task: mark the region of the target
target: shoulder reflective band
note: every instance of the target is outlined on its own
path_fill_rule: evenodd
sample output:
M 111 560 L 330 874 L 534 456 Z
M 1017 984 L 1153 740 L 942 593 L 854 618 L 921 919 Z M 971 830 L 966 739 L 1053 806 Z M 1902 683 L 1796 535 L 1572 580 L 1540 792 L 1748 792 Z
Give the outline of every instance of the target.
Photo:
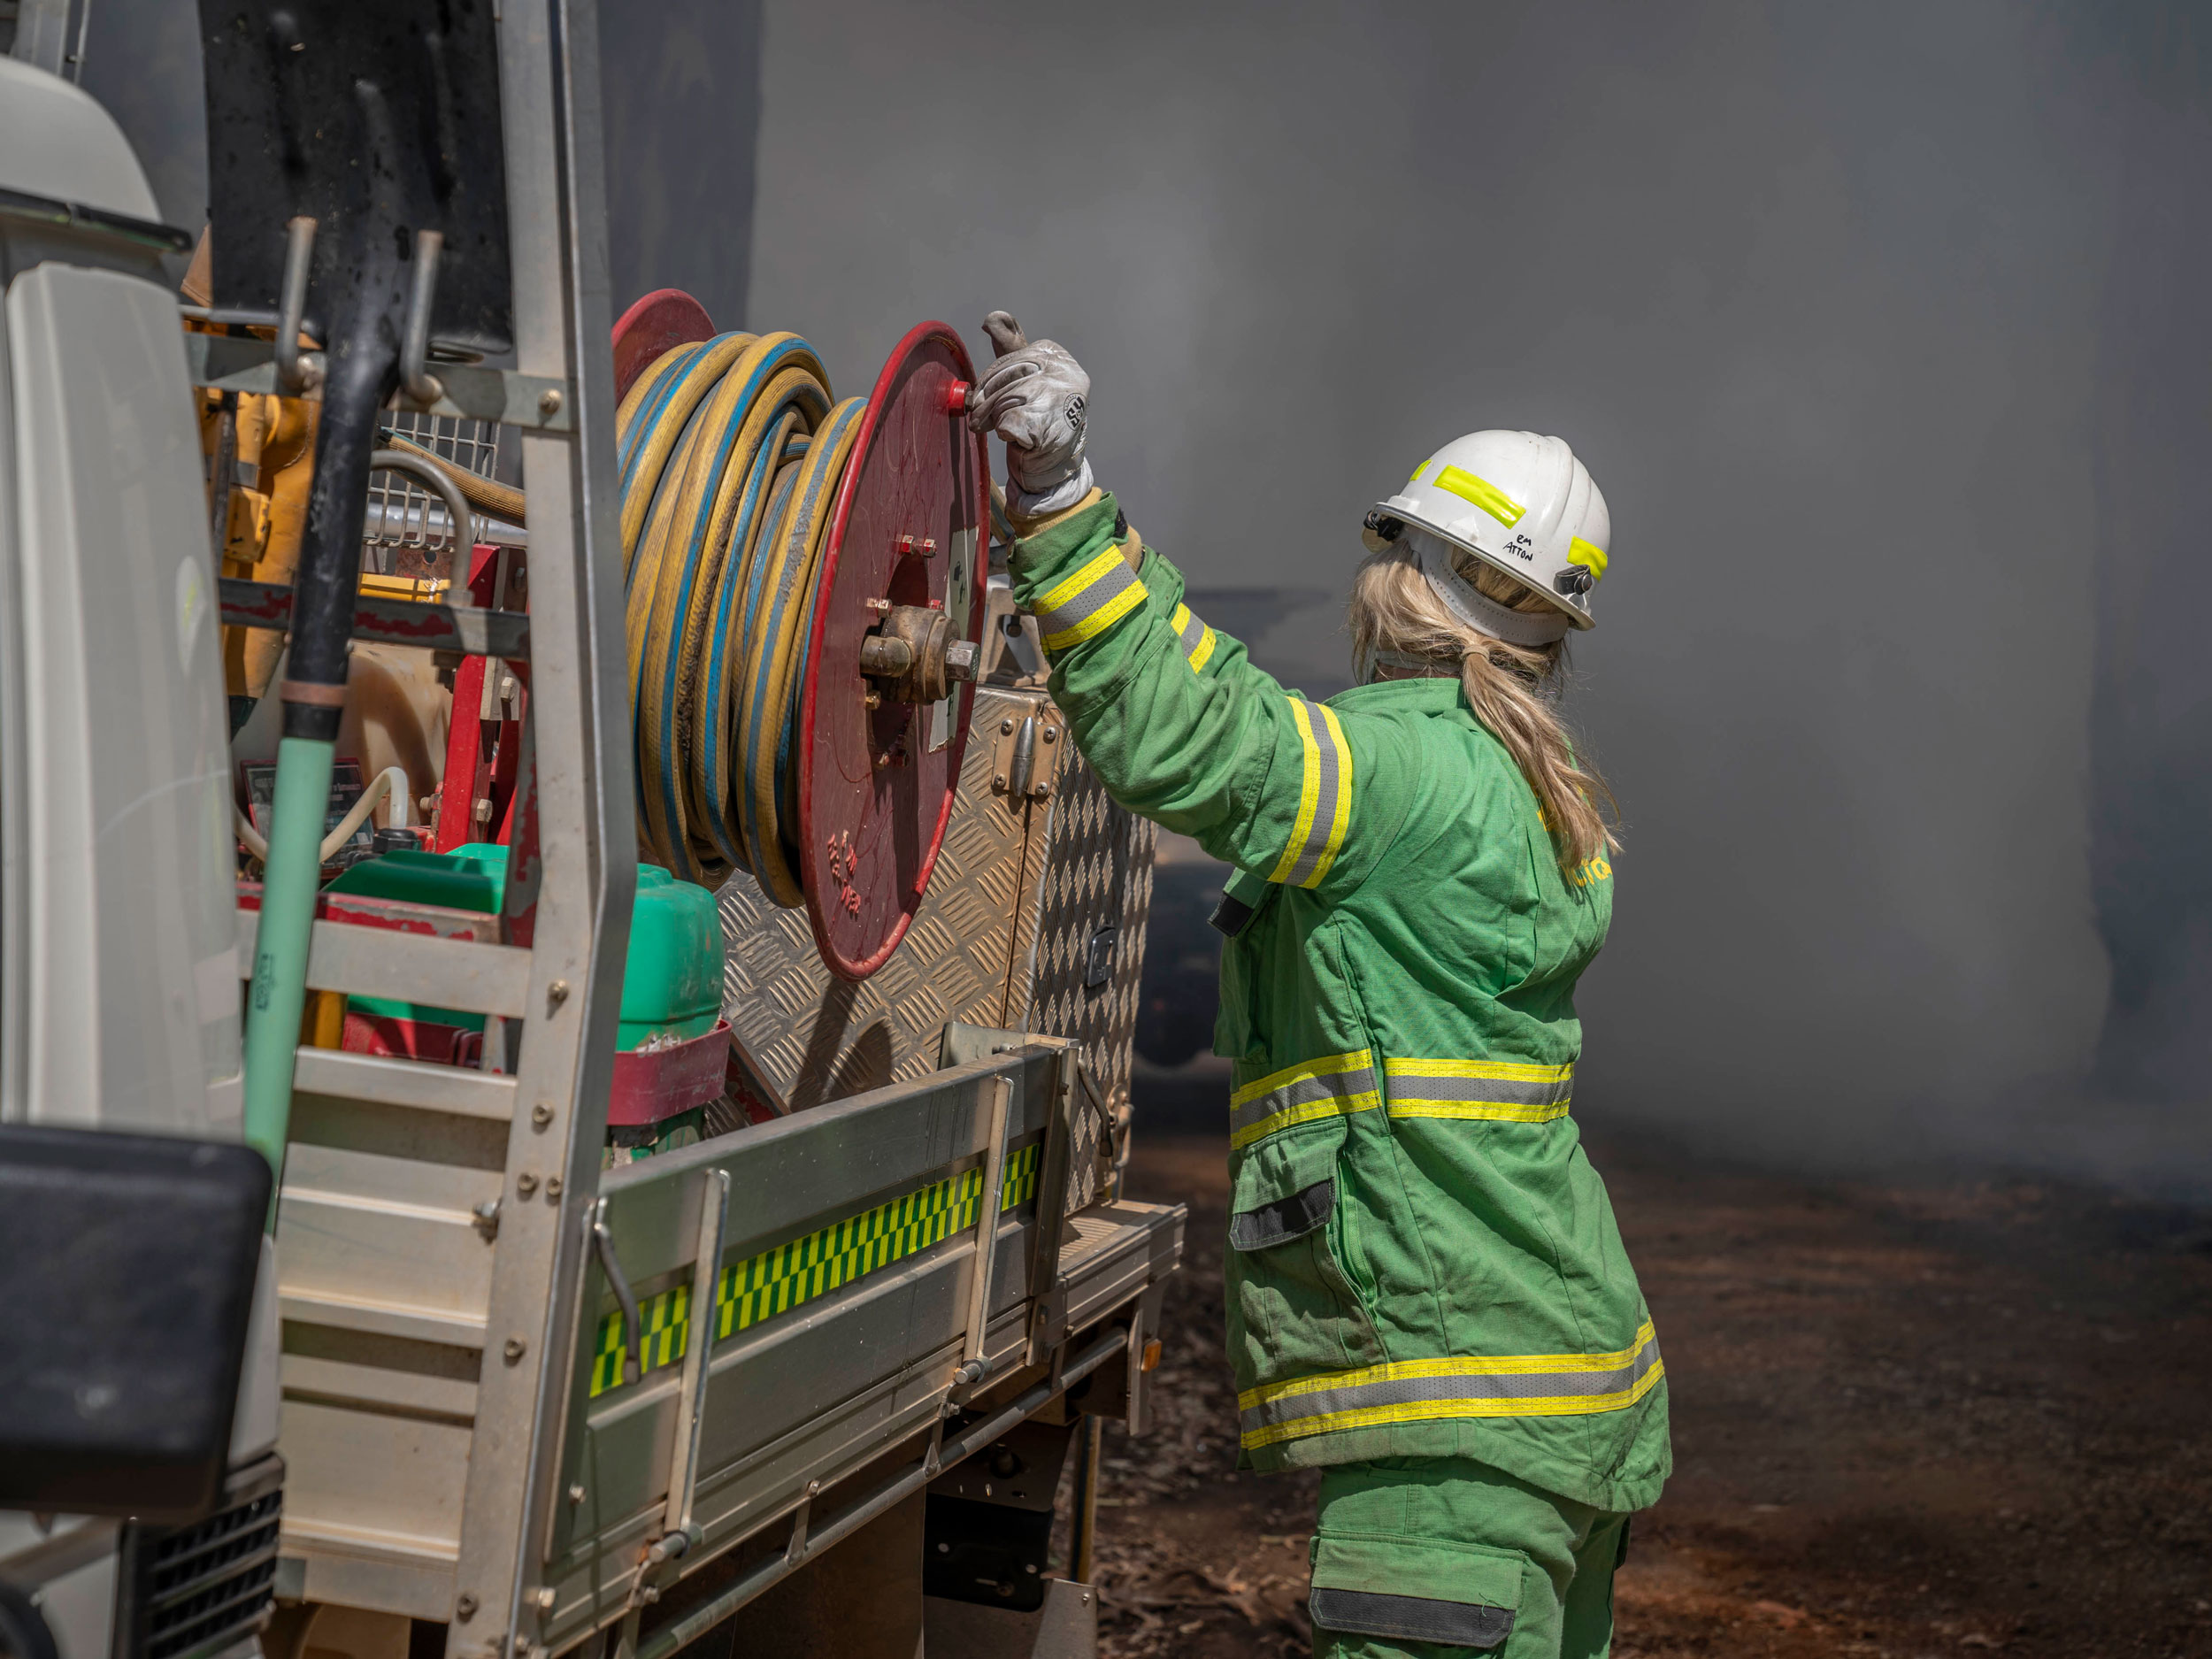
M 1064 649 L 1103 632 L 1141 603 L 1147 592 L 1128 565 L 1118 544 L 1108 546 L 1072 574 L 1046 591 L 1035 603 L 1045 647 L 1054 650 Z
M 1572 537 L 1570 543 L 1569 563 L 1584 566 L 1590 570 L 1594 584 L 1601 580 L 1608 567 L 1609 560 L 1607 551 L 1579 537 Z
M 1240 1149 L 1266 1136 L 1301 1123 L 1373 1109 L 1380 1104 L 1370 1049 L 1302 1062 L 1236 1088 L 1232 1098 L 1232 1149 Z
M 1647 1320 L 1629 1347 L 1613 1353 L 1414 1360 L 1310 1377 L 1247 1391 L 1239 1396 L 1240 1438 L 1245 1449 L 1321 1434 L 1407 1422 L 1476 1417 L 1591 1415 L 1625 1409 L 1643 1398 L 1664 1374 L 1653 1325 Z
M 1349 819 L 1354 780 L 1351 752 L 1333 710 L 1291 696 L 1292 720 L 1301 741 L 1303 763 L 1301 799 L 1292 833 L 1269 880 L 1309 888 L 1316 887 L 1328 872 L 1341 847 Z
M 1427 1118 L 1542 1123 L 1566 1116 L 1571 1105 L 1573 1066 L 1449 1059 L 1389 1058 L 1385 1061 L 1388 1116 L 1398 1118 Z
M 1443 489 L 1483 510 L 1509 528 L 1516 525 L 1526 509 L 1488 481 L 1455 466 L 1446 465 L 1433 480 L 1433 487 Z
M 717 1280 L 714 1340 L 718 1340 L 811 1301 L 975 1225 L 983 1174 L 972 1168 L 721 1270 Z M 645 1301 L 640 1310 L 643 1371 L 674 1363 L 687 1353 L 689 1331 L 689 1286 L 687 1282 Z M 594 1397 L 622 1385 L 623 1323 L 618 1314 L 603 1319 L 598 1329 L 588 1393 Z M 1035 1141 L 1008 1155 L 999 1209 L 1008 1211 L 1035 1197 L 1041 1147 Z
M 1217 637 L 1211 629 L 1190 611 L 1187 604 L 1178 603 L 1171 616 L 1171 626 L 1177 630 L 1184 653 L 1193 671 L 1202 671 L 1216 649 Z

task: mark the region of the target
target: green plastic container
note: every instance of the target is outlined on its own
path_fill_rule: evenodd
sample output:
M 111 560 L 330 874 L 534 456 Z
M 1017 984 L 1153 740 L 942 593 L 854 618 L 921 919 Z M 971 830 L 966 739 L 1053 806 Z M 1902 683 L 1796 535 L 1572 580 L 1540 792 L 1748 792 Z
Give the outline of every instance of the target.
M 640 864 L 620 1002 L 618 1050 L 630 1051 L 657 1038 L 691 1039 L 710 1032 L 719 1018 L 725 949 L 714 896 L 704 888 L 678 880 L 658 866 Z M 406 851 L 388 854 L 355 864 L 330 883 L 325 891 L 496 914 L 503 903 L 509 849 L 496 844 L 471 843 L 446 855 Z M 349 1006 L 366 1014 L 483 1030 L 483 1016 L 395 1000 L 354 996 Z

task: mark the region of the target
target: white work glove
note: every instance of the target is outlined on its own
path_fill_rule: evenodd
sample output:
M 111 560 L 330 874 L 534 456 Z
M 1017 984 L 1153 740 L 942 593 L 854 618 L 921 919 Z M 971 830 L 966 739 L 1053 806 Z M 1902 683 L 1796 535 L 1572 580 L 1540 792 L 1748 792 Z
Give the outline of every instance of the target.
M 998 356 L 970 394 L 968 419 L 974 432 L 995 432 L 1007 444 L 1011 516 L 1033 519 L 1073 506 L 1091 491 L 1094 479 L 1084 454 L 1090 382 L 1087 374 L 1065 349 L 1049 340 L 1029 344 L 1012 315 L 1002 311 L 990 313 L 982 325 Z

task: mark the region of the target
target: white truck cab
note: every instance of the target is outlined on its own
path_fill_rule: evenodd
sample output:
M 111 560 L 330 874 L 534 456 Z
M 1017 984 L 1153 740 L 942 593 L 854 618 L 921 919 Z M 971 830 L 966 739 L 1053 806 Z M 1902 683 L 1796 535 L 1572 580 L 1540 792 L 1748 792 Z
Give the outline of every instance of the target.
M 237 1139 L 242 1125 L 240 1003 L 226 712 L 205 480 L 174 292 L 161 265 L 180 238 L 163 227 L 142 169 L 114 120 L 86 92 L 32 65 L 0 57 L 0 1121 Z M 250 1347 L 232 1436 L 232 1482 L 218 1514 L 183 1531 L 0 1510 L 0 1575 L 38 1601 L 65 1659 L 140 1652 L 187 1659 L 250 1647 L 270 1600 L 277 1544 L 277 1344 L 273 1262 L 265 1242 Z

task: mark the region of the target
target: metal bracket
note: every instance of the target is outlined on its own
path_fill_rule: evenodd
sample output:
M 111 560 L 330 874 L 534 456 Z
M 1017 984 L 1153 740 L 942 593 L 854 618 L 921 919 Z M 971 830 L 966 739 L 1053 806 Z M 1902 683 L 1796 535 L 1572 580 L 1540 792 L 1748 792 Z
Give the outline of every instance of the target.
M 397 405 L 442 416 L 479 419 L 547 432 L 564 433 L 573 431 L 572 397 L 566 380 L 474 365 L 441 363 L 437 372 L 443 396 L 427 405 L 400 396 Z M 183 334 L 188 373 L 194 385 L 213 389 L 278 396 L 296 396 L 280 379 L 272 342 L 206 334 Z M 317 354 L 302 354 L 302 363 L 311 362 Z
M 288 396 L 309 396 L 319 389 L 325 376 L 325 360 L 320 351 L 303 354 L 298 342 L 303 325 L 312 250 L 319 222 L 311 216 L 297 216 L 287 222 L 288 244 L 273 356 L 279 390 Z
M 598 1198 L 589 1214 L 591 1240 L 598 1261 L 620 1308 L 624 1324 L 625 1347 L 624 1383 L 636 1383 L 642 1375 L 641 1324 L 637 1301 L 621 1268 L 605 1218 L 608 1201 L 604 1195 Z
M 1048 799 L 1054 791 L 1061 750 L 1064 748 L 1064 717 L 1051 702 L 1041 699 L 1038 709 L 1027 716 L 1002 718 L 993 739 L 991 764 L 993 793 L 1006 797 L 1010 804 Z
M 1059 1262 L 1066 1237 L 1066 1196 L 1072 1168 L 1072 1119 L 1080 1089 L 1080 1064 L 1074 1043 L 1060 1039 L 1052 1100 L 1047 1116 L 1036 1201 L 1037 1212 L 1029 1273 L 1029 1286 L 1033 1305 L 1025 1362 L 1033 1365 L 1050 1363 L 1064 1337 L 1064 1302 L 1059 1286 Z
M 693 1514 L 700 1458 L 701 1440 L 717 1321 L 717 1293 L 732 1179 L 726 1169 L 710 1167 L 700 1171 L 700 1215 L 687 1316 L 687 1332 L 663 1535 L 651 1548 L 662 1561 L 681 1555 L 703 1538 Z
M 401 362 L 402 385 L 410 399 L 421 405 L 434 405 L 445 396 L 442 382 L 426 370 L 429 322 L 443 239 L 442 233 L 424 228 L 417 232 L 408 307 L 403 325 Z M 457 522 L 467 522 L 465 511 L 458 516 Z
M 976 1226 L 975 1259 L 970 1283 L 971 1294 L 964 1360 L 952 1379 L 955 1389 L 972 1389 L 987 1379 L 990 1369 L 984 1352 L 989 1314 L 1012 1087 L 1010 1079 L 1002 1074 L 994 1079 L 988 1143 Z

